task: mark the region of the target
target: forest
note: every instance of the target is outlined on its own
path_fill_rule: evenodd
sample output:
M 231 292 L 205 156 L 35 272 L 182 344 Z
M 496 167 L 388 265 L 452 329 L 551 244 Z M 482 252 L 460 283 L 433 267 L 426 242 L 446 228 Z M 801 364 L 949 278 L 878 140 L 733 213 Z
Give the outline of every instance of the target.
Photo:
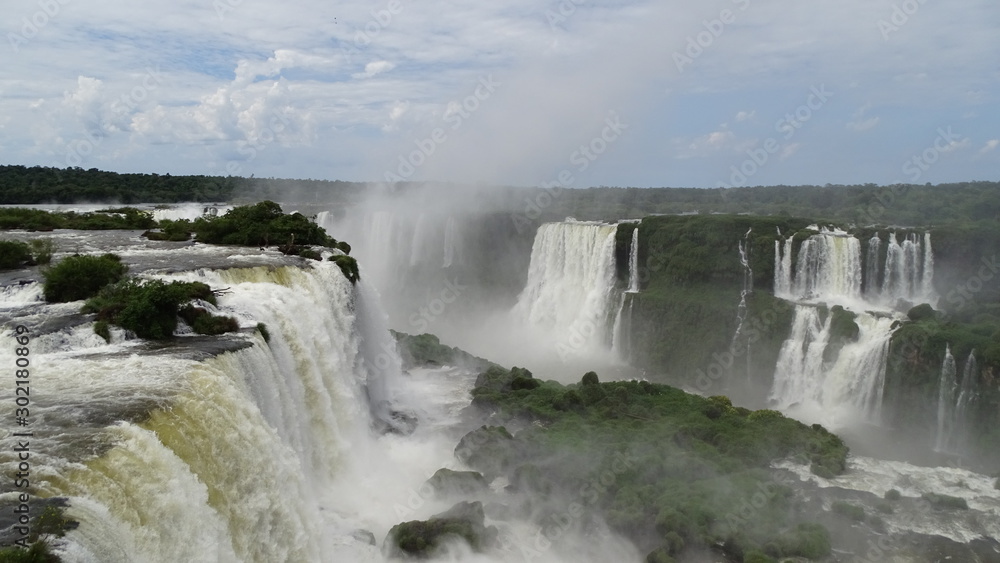
M 731 189 L 680 187 L 646 188 L 601 186 L 583 189 L 558 189 L 494 187 L 489 199 L 506 210 L 542 220 L 560 220 L 568 215 L 583 220 L 614 220 L 656 214 L 722 213 L 806 217 L 865 225 L 938 225 L 946 223 L 995 222 L 1000 219 L 1000 181 L 972 181 L 946 184 L 844 185 L 761 186 Z M 366 192 L 376 189 L 376 184 L 342 181 L 206 176 L 179 176 L 151 174 L 122 174 L 94 169 L 12 166 L 0 166 L 0 204 L 103 203 L 249 202 L 267 199 L 290 203 L 357 203 Z M 402 183 L 389 186 L 386 192 L 402 194 L 422 186 L 418 183 Z M 457 192 L 468 188 L 455 185 Z M 541 201 L 549 205 L 531 203 Z

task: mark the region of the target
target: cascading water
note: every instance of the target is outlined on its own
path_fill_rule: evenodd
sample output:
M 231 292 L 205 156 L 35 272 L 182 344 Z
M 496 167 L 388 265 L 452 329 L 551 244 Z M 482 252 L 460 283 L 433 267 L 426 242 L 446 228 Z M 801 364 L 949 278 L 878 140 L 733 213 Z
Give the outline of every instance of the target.
M 186 350 L 183 336 L 175 352 L 144 352 L 140 341 L 114 341 L 110 346 L 81 332 L 73 344 L 61 330 L 33 341 L 38 394 L 32 410 L 37 449 L 32 452 L 35 495 L 69 497 L 68 517 L 80 521 L 62 549 L 67 561 L 100 562 L 202 561 L 206 562 L 339 561 L 334 541 L 354 531 L 336 526 L 338 501 L 327 493 L 361 435 L 367 435 L 376 410 L 366 406 L 394 400 L 393 383 L 399 372 L 399 359 L 380 313 L 363 288 L 353 287 L 333 264 L 325 261 L 310 268 L 270 267 L 196 271 L 172 275 L 166 279 L 200 280 L 228 290 L 218 301 L 222 313 L 236 315 L 245 327 L 263 322 L 271 337 L 267 343 L 258 334 L 241 345 L 238 337 L 227 337 L 235 349 L 201 361 L 204 353 Z M 21 318 L 31 325 L 76 306 L 44 306 L 46 312 Z M 3 457 L 5 470 L 14 461 Z
M 784 409 L 809 407 L 810 415 L 847 421 L 856 416 L 873 423 L 879 422 L 889 341 L 900 312 L 885 308 L 902 300 L 908 304 L 920 298 L 935 303 L 932 284 L 933 266 L 929 232 L 921 239 L 912 233 L 899 245 L 894 232 L 889 234 L 885 260 L 881 261 L 881 240 L 877 234 L 868 240 L 866 260 L 862 268 L 861 242 L 842 230 L 811 227 L 816 233 L 801 243 L 792 271 L 793 236 L 775 242 L 775 295 L 797 302 L 791 334 L 780 351 L 769 401 Z M 851 342 L 839 342 L 835 357 L 831 358 L 829 328 L 832 312 L 824 320 L 818 306 L 842 305 L 853 316 L 859 335 Z
M 978 397 L 978 366 L 975 355 L 975 350 L 971 351 L 965 362 L 960 381 L 958 377 L 958 368 L 957 363 L 950 350 L 950 346 L 946 346 L 946 352 L 939 383 L 937 434 L 935 438 L 935 450 L 940 452 L 959 453 L 965 446 L 975 403 Z
M 749 229 L 738 245 L 740 263 L 743 270 L 743 285 L 740 296 L 740 301 L 737 307 L 736 328 L 730 346 L 730 351 L 734 357 L 744 356 L 746 363 L 746 376 L 749 381 L 751 374 L 750 366 L 751 358 L 751 342 L 749 337 L 744 344 L 739 341 L 747 314 L 747 296 L 753 291 L 753 272 L 750 265 L 749 252 L 749 237 L 753 229 Z M 743 351 L 739 348 L 743 346 Z
M 823 373 L 823 354 L 829 340 L 831 318 L 829 314 L 823 320 L 817 307 L 805 305 L 796 305 L 792 328 L 789 338 L 784 342 L 780 351 L 769 400 L 777 405 L 783 411 L 821 396 Z
M 865 298 L 869 301 L 876 301 L 881 294 L 880 273 L 883 271 L 880 252 L 881 248 L 881 240 L 876 233 L 868 242 L 868 247 L 866 259 L 866 269 L 864 281 L 865 289 Z
M 956 363 L 949 346 L 947 346 L 939 380 L 937 415 L 937 430 L 934 449 L 939 452 L 946 451 L 951 435 L 952 429 L 955 394 L 957 386 L 956 379 L 957 370 Z
M 515 317 L 530 326 L 549 332 L 561 340 L 560 345 L 567 353 L 591 347 L 608 349 L 611 343 L 608 332 L 615 283 L 614 252 L 616 225 L 569 221 L 571 222 L 542 224 L 538 229 L 532 251 L 527 283 L 512 311 Z
M 617 358 L 627 362 L 631 359 L 631 334 L 632 314 L 634 303 L 631 295 L 640 292 L 640 277 L 638 260 L 639 232 L 638 226 L 633 230 L 631 239 L 628 265 L 629 271 L 628 286 L 626 291 L 622 293 L 614 323 L 612 337 L 612 351 Z
M 634 293 L 639 292 L 640 277 L 638 261 L 639 243 L 639 230 L 637 226 L 633 231 L 630 247 L 629 260 L 629 274 L 628 291 Z
M 797 299 L 827 299 L 834 297 L 855 298 L 859 296 L 862 278 L 860 263 L 860 245 L 857 239 L 837 230 L 832 231 L 824 229 L 821 234 L 813 236 L 803 242 L 798 252 L 797 263 L 795 275 L 790 284 L 790 294 Z

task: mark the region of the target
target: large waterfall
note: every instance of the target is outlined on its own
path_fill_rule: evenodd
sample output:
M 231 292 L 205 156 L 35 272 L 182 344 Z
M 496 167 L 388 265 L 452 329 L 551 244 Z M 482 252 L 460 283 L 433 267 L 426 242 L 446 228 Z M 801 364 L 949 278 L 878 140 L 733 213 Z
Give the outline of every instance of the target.
M 304 266 L 266 266 L 219 270 L 204 269 L 169 275 L 166 279 L 200 280 L 227 291 L 218 301 L 222 313 L 236 316 L 247 329 L 263 322 L 270 336 L 220 337 L 230 351 L 217 356 L 195 338 L 180 337 L 173 346 L 161 349 L 122 339 L 118 330 L 110 346 L 93 334 L 88 323 L 39 335 L 32 343 L 34 374 L 32 484 L 38 497 L 63 496 L 71 500 L 67 516 L 80 522 L 62 549 L 67 561 L 92 562 L 230 561 L 239 562 L 375 560 L 378 551 L 353 537 L 360 523 L 338 491 L 344 475 L 365 454 L 358 449 L 371 440 L 371 426 L 390 404 L 399 409 L 400 361 L 382 314 L 364 286 L 352 286 L 332 262 L 318 262 Z M 29 327 L 52 326 L 54 315 L 71 314 L 80 304 L 24 306 L 17 298 L 2 307 L 19 307 L 16 318 Z M 12 470 L 12 437 L 3 437 L 3 468 Z M 369 527 L 382 534 L 397 518 L 390 512 Z M 12 419 L 11 404 L 0 404 L 0 416 Z M 3 358 L 13 363 L 9 347 L 4 347 Z
M 880 420 L 888 346 L 896 319 L 903 318 L 899 306 L 911 306 L 920 302 L 936 302 L 933 286 L 933 260 L 929 233 L 921 237 L 911 233 L 899 244 L 895 233 L 888 233 L 884 262 L 881 253 L 883 242 L 877 234 L 867 241 L 867 254 L 863 261 L 862 244 L 857 238 L 840 229 L 814 228 L 815 234 L 802 241 L 794 255 L 793 236 L 775 242 L 775 296 L 797 302 L 790 335 L 781 349 L 769 398 L 779 408 L 796 411 L 804 418 L 823 421 L 836 426 L 859 418 L 877 424 Z M 851 342 L 833 341 L 830 330 L 835 312 L 827 307 L 842 305 L 857 327 L 857 336 Z
M 927 302 L 935 305 L 937 299 L 933 286 L 933 256 L 930 234 L 926 232 L 922 237 L 911 233 L 899 244 L 895 232 L 888 233 L 884 258 L 881 253 L 883 242 L 878 233 L 867 241 L 867 255 L 863 266 L 861 241 L 843 230 L 822 228 L 800 244 L 795 257 L 794 272 L 792 263 L 794 236 L 775 242 L 775 295 L 789 300 L 832 301 L 850 302 L 863 299 L 866 305 L 881 307 L 895 307 L 899 300 L 912 304 Z
M 616 296 L 614 292 L 615 282 L 614 251 L 616 225 L 570 221 L 544 224 L 538 229 L 532 250 L 527 282 L 513 310 L 514 315 L 533 327 L 549 332 L 559 339 L 560 355 L 573 355 L 590 348 L 608 349 L 611 343 L 609 322 Z

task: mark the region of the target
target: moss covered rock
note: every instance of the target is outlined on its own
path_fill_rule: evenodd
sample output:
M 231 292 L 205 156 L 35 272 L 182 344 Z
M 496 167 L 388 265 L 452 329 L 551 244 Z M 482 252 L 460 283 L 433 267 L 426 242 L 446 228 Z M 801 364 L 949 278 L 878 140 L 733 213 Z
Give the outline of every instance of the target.
M 398 524 L 392 527 L 387 536 L 383 548 L 389 558 L 428 559 L 432 557 L 449 541 L 463 541 L 474 551 L 483 552 L 495 546 L 499 531 L 493 526 L 485 526 L 483 506 L 480 502 L 460 502 L 444 513 L 438 514 L 425 521 L 411 521 Z

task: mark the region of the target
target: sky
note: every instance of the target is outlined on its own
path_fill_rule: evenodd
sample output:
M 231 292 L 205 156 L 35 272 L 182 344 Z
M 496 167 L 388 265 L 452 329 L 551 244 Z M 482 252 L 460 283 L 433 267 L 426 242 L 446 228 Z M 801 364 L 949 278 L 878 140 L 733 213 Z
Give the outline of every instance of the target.
M 222 175 L 387 182 L 409 180 L 528 186 L 740 187 L 750 185 L 936 183 L 1000 179 L 1000 8 L 996 0 L 510 0 L 504 2 L 256 0 L 89 1 L 83 0 L 0 0 L 0 164 L 93 168 L 123 172 Z

